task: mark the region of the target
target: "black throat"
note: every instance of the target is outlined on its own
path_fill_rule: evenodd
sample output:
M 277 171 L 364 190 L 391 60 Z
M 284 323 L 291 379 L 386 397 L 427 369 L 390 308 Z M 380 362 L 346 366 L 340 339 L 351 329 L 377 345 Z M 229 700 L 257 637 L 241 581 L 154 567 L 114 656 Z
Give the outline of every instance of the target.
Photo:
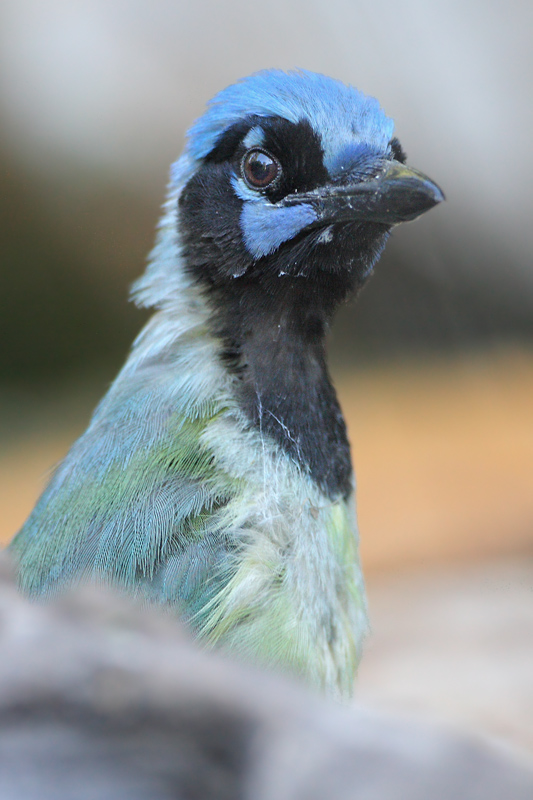
M 280 445 L 307 472 L 329 498 L 345 497 L 352 491 L 352 471 L 345 423 L 325 364 L 325 337 L 336 306 L 362 286 L 384 246 L 390 228 L 374 222 L 340 222 L 325 229 L 304 229 L 269 254 L 259 257 L 252 255 L 245 244 L 241 222 L 244 200 L 235 188 L 245 147 L 243 138 L 251 127 L 261 124 L 265 147 L 283 163 L 283 178 L 268 200 L 275 203 L 287 192 L 308 191 L 329 181 L 320 141 L 308 122 L 290 123 L 285 120 L 252 118 L 228 130 L 183 189 L 178 200 L 180 244 L 186 269 L 203 291 L 210 306 L 212 331 L 222 343 L 222 359 L 237 378 L 240 403 L 251 423 Z
M 352 489 L 350 453 L 345 424 L 327 368 L 325 357 L 325 337 L 329 316 L 318 286 L 309 284 L 306 280 L 287 276 L 279 281 L 279 292 L 274 295 L 252 276 L 244 276 L 223 286 L 212 286 L 207 292 L 213 311 L 212 321 L 214 333 L 223 343 L 222 356 L 227 367 L 237 376 L 241 405 L 253 425 L 280 445 L 286 453 L 304 468 L 323 491 L 331 498 L 348 496 Z

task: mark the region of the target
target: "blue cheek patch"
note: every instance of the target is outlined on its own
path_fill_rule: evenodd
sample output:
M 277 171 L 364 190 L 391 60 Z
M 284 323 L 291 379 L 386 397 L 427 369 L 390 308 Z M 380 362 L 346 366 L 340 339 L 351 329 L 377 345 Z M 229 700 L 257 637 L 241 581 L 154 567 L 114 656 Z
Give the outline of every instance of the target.
M 278 247 L 298 234 L 302 229 L 316 221 L 317 217 L 315 212 L 311 206 L 304 204 L 297 206 L 283 208 L 270 204 L 268 200 L 261 198 L 254 201 L 245 201 L 241 213 L 241 226 L 244 243 L 249 253 L 255 258 L 265 256 L 275 251 Z

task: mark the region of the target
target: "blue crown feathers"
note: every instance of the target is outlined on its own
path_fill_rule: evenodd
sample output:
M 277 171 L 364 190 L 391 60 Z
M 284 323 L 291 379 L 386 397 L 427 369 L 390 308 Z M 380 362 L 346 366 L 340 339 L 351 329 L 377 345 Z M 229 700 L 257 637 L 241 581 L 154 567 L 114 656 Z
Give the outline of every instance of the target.
M 207 110 L 188 130 L 188 142 L 185 154 L 189 169 L 183 170 L 185 164 L 177 162 L 172 174 L 173 183 L 183 181 L 183 173 L 191 170 L 191 162 L 203 159 L 210 153 L 223 133 L 247 115 L 277 116 L 295 123 L 305 118 L 320 135 L 325 156 L 324 165 L 330 170 L 344 138 L 347 146 L 353 147 L 359 141 L 367 147 L 380 151 L 385 151 L 394 131 L 394 121 L 386 116 L 376 99 L 365 95 L 353 87 L 320 74 L 304 70 L 286 72 L 281 70 L 264 70 L 243 79 L 219 92 L 208 104 Z

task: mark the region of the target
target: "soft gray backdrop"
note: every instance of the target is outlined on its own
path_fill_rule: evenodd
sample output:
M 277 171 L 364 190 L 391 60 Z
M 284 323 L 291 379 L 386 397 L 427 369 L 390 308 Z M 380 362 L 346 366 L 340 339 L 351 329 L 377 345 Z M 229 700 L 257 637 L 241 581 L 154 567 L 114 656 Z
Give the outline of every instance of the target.
M 0 324 L 11 345 L 0 357 L 0 379 L 12 380 L 54 373 L 123 350 L 142 319 L 125 308 L 126 286 L 142 269 L 165 184 L 168 165 L 181 151 L 185 129 L 217 90 L 246 74 L 265 67 L 303 67 L 330 74 L 375 95 L 397 123 L 397 132 L 412 162 L 443 186 L 449 202 L 416 224 L 396 231 L 383 266 L 362 299 L 360 313 L 345 312 L 339 326 L 337 352 L 348 355 L 432 346 L 446 347 L 504 339 L 529 338 L 533 331 L 533 290 L 531 204 L 532 57 L 533 5 L 525 0 L 449 0 L 445 2 L 374 0 L 275 0 L 265 3 L 168 0 L 2 0 L 0 7 L 0 158 L 6 173 L 2 191 L 3 258 Z

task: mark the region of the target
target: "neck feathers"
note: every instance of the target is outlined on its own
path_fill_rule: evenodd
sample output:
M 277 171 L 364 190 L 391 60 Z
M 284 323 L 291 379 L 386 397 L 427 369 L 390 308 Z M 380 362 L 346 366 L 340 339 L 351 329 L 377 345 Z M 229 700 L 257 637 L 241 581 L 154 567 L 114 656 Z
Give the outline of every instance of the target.
M 222 288 L 205 285 L 186 268 L 178 237 L 177 201 L 179 192 L 170 193 L 159 228 L 158 238 L 146 273 L 134 285 L 133 295 L 139 305 L 158 308 L 163 313 L 157 315 L 138 338 L 130 363 L 130 369 L 149 355 L 151 359 L 164 356 L 170 348 L 180 348 L 184 333 L 205 339 L 213 363 L 211 372 L 225 375 L 237 402 L 252 426 L 275 441 L 282 450 L 306 472 L 329 498 L 347 497 L 352 489 L 352 470 L 345 424 L 326 366 L 324 341 L 331 310 L 323 308 L 323 294 L 302 278 L 279 278 L 279 291 L 274 292 L 252 276 L 229 280 Z

